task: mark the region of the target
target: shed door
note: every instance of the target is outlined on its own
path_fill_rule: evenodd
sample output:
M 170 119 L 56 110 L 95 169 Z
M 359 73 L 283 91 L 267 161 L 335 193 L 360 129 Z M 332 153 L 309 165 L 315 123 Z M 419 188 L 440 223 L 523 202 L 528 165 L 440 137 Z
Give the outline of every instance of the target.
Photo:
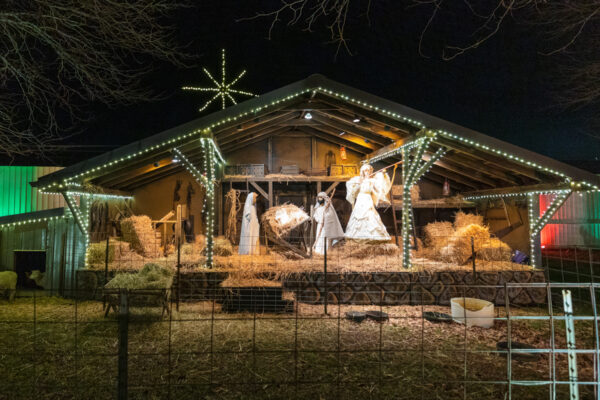
M 22 288 L 35 289 L 37 286 L 34 281 L 27 278 L 26 274 L 34 270 L 38 270 L 42 272 L 46 272 L 46 251 L 14 250 L 15 271 L 18 277 L 17 282 L 17 287 Z

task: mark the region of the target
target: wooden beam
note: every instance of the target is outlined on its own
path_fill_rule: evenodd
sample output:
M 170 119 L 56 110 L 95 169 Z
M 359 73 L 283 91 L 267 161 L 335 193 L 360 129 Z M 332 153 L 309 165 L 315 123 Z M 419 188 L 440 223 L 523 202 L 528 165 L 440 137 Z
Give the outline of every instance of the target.
M 269 173 L 273 173 L 273 157 L 272 140 L 272 136 L 269 136 L 268 139 L 267 162 L 267 166 Z
M 421 139 L 421 137 L 419 137 L 415 136 L 408 137 L 400 139 L 392 143 L 382 147 L 368 154 L 366 158 L 367 161 L 373 158 L 378 157 L 387 153 L 395 150 L 402 146 L 403 146 Z
M 249 183 L 267 200 L 271 200 L 269 198 L 269 195 L 255 182 L 251 180 L 248 180 Z
M 462 166 L 476 170 L 480 172 L 493 178 L 498 179 L 513 185 L 518 185 L 519 183 L 515 178 L 515 177 L 509 174 L 494 167 L 489 165 L 482 169 L 482 163 L 475 160 L 469 160 L 467 157 L 458 155 L 455 151 L 450 152 L 444 157 L 446 162 L 449 162 L 462 167 Z
M 324 115 L 319 113 L 314 113 L 312 120 L 318 123 L 329 126 L 339 133 L 341 131 L 359 136 L 379 145 L 384 146 L 390 143 L 390 139 L 378 135 L 373 133 L 366 129 L 363 129 L 355 125 L 348 124 L 340 122 L 330 118 L 328 118 Z
M 243 131 L 251 130 L 273 121 L 277 121 L 285 118 L 285 116 L 292 116 L 296 113 L 280 109 L 264 115 L 256 115 L 248 117 L 245 121 L 238 122 L 234 122 L 227 126 L 225 126 L 220 129 L 213 131 L 213 134 L 215 138 L 219 137 L 223 139 L 227 138 L 232 135 L 235 135 L 240 132 L 239 127 L 241 127 Z M 257 118 L 259 121 L 254 122 Z
M 363 155 L 368 153 L 373 150 L 365 145 L 346 140 L 342 137 L 336 137 L 332 135 L 325 133 L 310 127 L 301 127 L 297 129 L 307 133 L 308 133 L 321 139 L 339 145 L 344 146 Z
M 435 142 L 457 151 L 478 159 L 485 165 L 493 165 L 502 169 L 503 170 L 508 170 L 527 177 L 536 181 L 542 181 L 542 179 L 535 169 L 525 167 L 519 164 L 513 162 L 509 159 L 502 159 L 490 153 L 477 154 L 481 151 L 455 142 L 439 136 L 435 138 Z
M 124 177 L 138 176 L 161 168 L 172 163 L 172 156 L 170 153 L 166 156 L 162 156 L 161 158 L 151 157 L 129 165 L 124 166 L 121 170 L 112 170 L 109 174 L 96 178 L 90 181 L 99 186 L 106 187 L 113 186 L 114 183 L 123 180 Z M 159 166 L 154 166 L 155 161 Z
M 395 127 L 393 127 L 384 123 L 378 124 L 372 122 L 362 123 L 356 123 L 352 121 L 353 117 L 339 111 L 324 110 L 322 113 L 333 119 L 346 124 L 350 124 L 354 127 L 365 130 L 365 129 L 373 133 L 392 140 L 394 141 L 404 137 L 408 133 Z M 389 126 L 389 130 L 385 130 L 385 126 Z
M 325 192 L 328 195 L 337 187 L 340 182 L 338 181 L 334 182 L 325 190 Z
M 254 143 L 256 143 L 266 139 L 271 136 L 277 135 L 283 133 L 288 132 L 292 128 L 286 127 L 282 127 L 275 129 L 270 129 L 266 130 L 259 134 L 256 134 L 243 140 L 238 140 L 222 146 L 221 147 L 223 153 L 229 153 Z
M 455 173 L 449 171 L 441 168 L 434 165 L 431 169 L 432 172 L 436 173 L 436 174 L 455 181 L 473 189 L 478 189 L 479 187 L 476 182 L 475 182 Z
M 266 124 L 251 130 L 244 131 L 240 131 L 235 135 L 218 141 L 220 147 L 223 148 L 231 144 L 235 144 L 239 142 L 244 139 L 251 138 L 269 131 L 280 130 L 281 128 L 276 125 L 272 124 Z
M 311 165 L 310 163 L 311 169 L 316 169 L 317 163 L 317 141 L 315 137 L 311 137 Z
M 442 160 L 439 160 L 434 163 L 434 165 L 470 179 L 470 180 L 479 182 L 491 187 L 497 187 L 497 182 L 488 178 L 484 177 L 479 171 L 474 171 L 469 169 L 456 167 L 451 164 L 446 162 Z M 431 156 L 426 154 L 422 158 L 427 161 Z
M 273 197 L 274 199 L 273 186 L 273 181 L 269 181 L 268 184 L 268 197 L 269 207 L 273 207 L 274 206 L 274 202 Z
M 224 134 L 215 135 L 215 139 L 217 143 L 221 146 L 227 143 L 238 140 L 240 138 L 260 132 L 264 131 L 266 129 L 272 129 L 276 123 L 281 122 L 287 121 L 298 117 L 297 116 L 296 113 L 287 113 L 279 115 L 270 118 L 266 118 L 251 128 L 239 130 L 235 127 L 230 131 Z

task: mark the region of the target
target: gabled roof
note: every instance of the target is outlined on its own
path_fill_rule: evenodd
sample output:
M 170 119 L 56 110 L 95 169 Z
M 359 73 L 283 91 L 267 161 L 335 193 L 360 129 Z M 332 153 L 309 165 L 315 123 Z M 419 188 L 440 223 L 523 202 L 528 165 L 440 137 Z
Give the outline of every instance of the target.
M 180 170 L 182 166 L 173 162 L 172 148 L 178 148 L 194 163 L 202 159 L 200 138 L 213 138 L 224 155 L 271 136 L 287 134 L 291 131 L 312 135 L 324 140 L 343 145 L 368 157 L 376 154 L 385 162 L 395 158 L 393 149 L 425 132 L 434 138 L 425 158 L 441 147 L 450 150 L 443 159 L 435 163 L 428 175 L 434 180 L 447 179 L 456 187 L 467 191 L 540 184 L 562 186 L 567 182 L 580 182 L 584 188 L 599 188 L 600 178 L 593 174 L 503 141 L 331 80 L 321 75 L 312 75 L 305 79 L 236 105 L 213 113 L 74 165 L 39 179 L 34 185 L 50 190 L 66 182 L 78 184 L 88 182 L 111 189 L 130 190 Z M 307 113 L 311 113 L 312 119 L 305 118 Z

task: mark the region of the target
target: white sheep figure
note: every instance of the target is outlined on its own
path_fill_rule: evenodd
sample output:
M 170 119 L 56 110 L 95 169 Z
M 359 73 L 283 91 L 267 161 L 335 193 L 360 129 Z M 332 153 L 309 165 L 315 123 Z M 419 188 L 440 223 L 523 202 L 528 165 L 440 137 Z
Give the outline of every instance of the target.
M 46 283 L 46 276 L 45 272 L 42 272 L 38 270 L 33 270 L 30 274 L 26 274 L 28 278 L 34 281 L 35 281 L 36 285 L 45 289 Z
M 9 301 L 13 301 L 15 296 L 16 290 L 17 278 L 17 274 L 12 271 L 2 271 L 0 274 L 0 292 L 2 292 L 6 295 L 7 293 Z

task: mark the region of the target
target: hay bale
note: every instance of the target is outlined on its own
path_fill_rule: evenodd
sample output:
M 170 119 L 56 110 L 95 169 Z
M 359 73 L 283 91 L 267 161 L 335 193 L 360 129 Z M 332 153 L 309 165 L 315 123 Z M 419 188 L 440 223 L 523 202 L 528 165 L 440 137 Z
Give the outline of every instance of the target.
M 413 203 L 419 201 L 420 199 L 420 187 L 416 184 L 411 187 L 411 200 Z M 401 198 L 403 194 L 403 189 L 404 191 L 403 185 L 392 185 L 391 194 L 392 192 L 392 197 L 397 198 Z
M 507 244 L 496 238 L 490 238 L 490 240 L 481 247 L 477 252 L 477 258 L 488 261 L 510 261 L 512 256 L 512 250 Z
M 446 245 L 449 239 L 455 232 L 452 223 L 448 222 L 434 222 L 426 225 L 424 229 L 425 238 L 424 244 L 429 247 L 440 248 Z
M 231 256 L 233 253 L 233 247 L 230 240 L 223 236 L 219 236 L 214 238 L 213 247 L 213 254 L 217 256 Z
M 160 256 L 160 239 L 156 237 L 155 232 L 152 227 L 152 220 L 146 215 L 141 215 L 137 216 L 132 216 L 121 221 L 121 228 L 123 240 L 131 244 L 131 248 L 143 256 L 156 258 Z
M 472 255 L 471 237 L 473 239 L 473 247 L 476 253 L 490 240 L 489 228 L 476 224 L 472 224 L 456 230 L 452 236 L 449 239 L 446 245 L 439 249 L 439 260 L 460 265 L 464 264 Z
M 105 285 L 106 288 L 113 289 L 117 288 L 130 289 L 168 289 L 172 285 L 173 277 L 173 272 L 156 264 L 148 263 L 138 273 L 119 273 Z
M 400 250 L 398 246 L 390 242 L 373 242 L 353 240 L 346 240 L 339 245 L 332 247 L 328 254 L 334 258 L 347 258 L 364 259 L 379 256 L 391 256 L 399 254 Z
M 484 226 L 483 220 L 483 216 L 469 213 L 465 213 L 460 211 L 455 214 L 454 229 L 458 229 L 472 225 L 477 225 Z
M 272 207 L 265 211 L 261 217 L 261 222 L 264 228 L 272 232 L 276 237 L 281 238 L 287 236 L 290 232 L 292 230 L 311 218 L 300 208 L 292 204 L 283 204 L 283 205 Z
M 98 242 L 96 243 L 89 243 L 87 250 L 87 260 L 88 264 L 104 264 L 106 260 L 106 242 Z M 108 257 L 108 262 L 111 263 L 115 260 L 115 247 L 114 243 L 109 242 Z

